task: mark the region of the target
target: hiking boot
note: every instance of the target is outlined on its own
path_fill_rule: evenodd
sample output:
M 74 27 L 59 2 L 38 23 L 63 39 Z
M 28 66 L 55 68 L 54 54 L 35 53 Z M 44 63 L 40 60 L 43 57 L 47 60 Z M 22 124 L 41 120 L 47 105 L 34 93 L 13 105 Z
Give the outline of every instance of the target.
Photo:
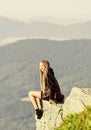
M 36 111 L 37 119 L 41 119 L 41 118 L 43 114 L 43 110 L 39 109 Z

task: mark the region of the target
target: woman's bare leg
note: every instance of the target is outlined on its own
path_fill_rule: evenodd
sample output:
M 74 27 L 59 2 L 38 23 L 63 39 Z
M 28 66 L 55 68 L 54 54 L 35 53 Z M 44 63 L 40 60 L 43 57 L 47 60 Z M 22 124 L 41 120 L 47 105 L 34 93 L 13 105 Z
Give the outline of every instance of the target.
M 39 91 L 30 91 L 28 95 L 29 95 L 29 99 L 30 98 L 33 105 L 35 109 L 39 109 L 38 104 L 36 98 L 42 99 L 41 98 L 41 92 Z

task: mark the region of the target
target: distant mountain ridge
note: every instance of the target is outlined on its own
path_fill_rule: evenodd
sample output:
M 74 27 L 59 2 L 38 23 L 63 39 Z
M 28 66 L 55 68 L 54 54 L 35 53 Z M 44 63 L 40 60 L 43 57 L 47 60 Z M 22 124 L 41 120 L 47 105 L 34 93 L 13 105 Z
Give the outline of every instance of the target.
M 80 24 L 82 23 L 73 24 L 65 26 L 63 25 L 53 23 L 41 22 L 37 21 L 33 21 L 29 23 L 26 23 L 18 21 L 13 20 L 8 18 L 0 17 L 0 41 L 10 38 L 24 37 L 29 38 L 38 38 L 55 39 L 61 40 L 68 39 L 81 39 L 85 38 L 90 39 L 91 37 L 91 21 L 84 23 Z

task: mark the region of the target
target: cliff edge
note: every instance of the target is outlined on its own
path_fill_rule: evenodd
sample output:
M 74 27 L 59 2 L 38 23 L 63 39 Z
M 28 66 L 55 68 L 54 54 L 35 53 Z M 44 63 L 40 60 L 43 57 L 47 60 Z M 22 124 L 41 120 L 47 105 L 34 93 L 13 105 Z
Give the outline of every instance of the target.
M 58 105 L 51 104 L 47 101 L 42 101 L 43 107 L 44 112 L 42 118 L 40 120 L 36 118 L 36 117 L 35 115 L 36 123 L 36 130 L 53 130 L 61 124 L 66 116 L 67 115 L 70 113 L 77 113 L 84 110 L 87 105 L 91 105 L 91 88 L 81 88 L 74 86 L 71 91 L 68 97 L 65 99 L 64 104 L 56 104 Z M 40 102 L 39 103 L 40 105 Z

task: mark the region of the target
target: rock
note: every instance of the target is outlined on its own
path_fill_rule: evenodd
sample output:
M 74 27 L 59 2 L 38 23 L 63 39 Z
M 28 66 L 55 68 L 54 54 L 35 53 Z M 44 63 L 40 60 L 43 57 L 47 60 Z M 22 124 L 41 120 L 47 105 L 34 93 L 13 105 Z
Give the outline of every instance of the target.
M 83 111 L 86 106 L 87 105 L 91 105 L 91 88 L 85 88 L 73 87 L 70 94 L 66 99 L 64 103 L 65 104 L 56 104 L 58 105 L 51 104 L 47 101 L 43 101 L 43 107 L 44 113 L 41 119 L 36 119 L 36 126 L 36 130 L 53 130 L 61 124 L 66 116 L 67 115 L 71 113 L 77 113 L 81 111 Z M 35 117 L 36 118 L 36 114 Z
M 47 101 L 43 101 L 43 107 L 44 105 L 43 109 L 44 107 L 44 112 L 43 116 L 40 120 L 36 119 L 36 130 L 41 130 L 39 129 L 44 130 L 51 130 L 52 128 L 52 130 L 57 126 L 61 123 L 59 122 L 62 122 L 62 119 L 60 114 L 61 114 L 62 107 L 61 103 L 60 105 L 53 105 L 51 104 Z

